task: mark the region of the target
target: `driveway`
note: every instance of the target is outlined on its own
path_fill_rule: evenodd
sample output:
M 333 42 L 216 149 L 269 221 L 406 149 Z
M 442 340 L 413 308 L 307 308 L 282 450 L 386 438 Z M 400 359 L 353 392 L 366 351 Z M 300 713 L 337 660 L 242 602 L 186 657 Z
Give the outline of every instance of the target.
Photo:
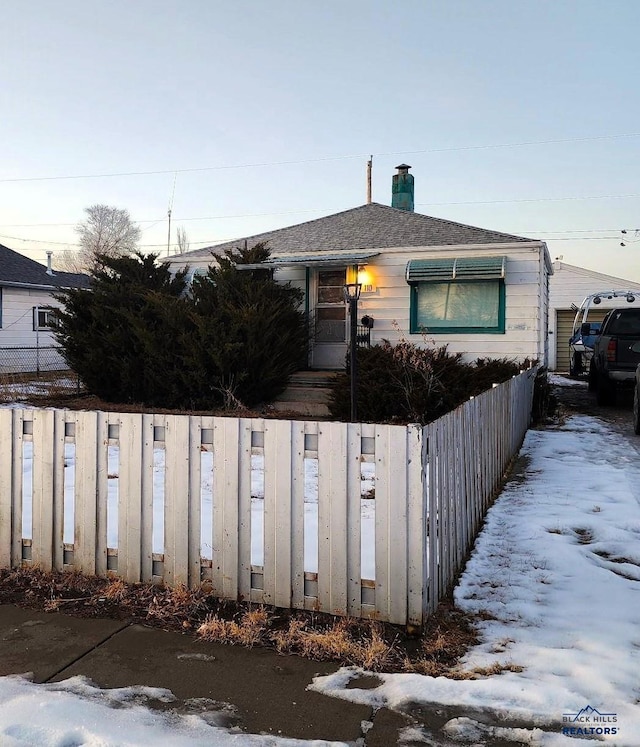
M 550 374 L 550 381 L 553 387 L 553 393 L 558 401 L 559 413 L 564 415 L 581 414 L 596 417 L 606 422 L 615 430 L 627 438 L 640 453 L 640 437 L 634 434 L 632 421 L 633 389 L 619 389 L 615 404 L 611 406 L 599 406 L 596 401 L 595 392 L 589 392 L 586 380 L 576 379 L 556 374 Z

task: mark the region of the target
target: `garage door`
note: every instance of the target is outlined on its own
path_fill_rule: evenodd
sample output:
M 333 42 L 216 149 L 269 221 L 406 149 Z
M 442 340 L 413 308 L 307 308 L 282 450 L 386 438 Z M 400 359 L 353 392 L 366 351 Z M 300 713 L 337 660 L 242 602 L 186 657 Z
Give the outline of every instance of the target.
M 564 372 L 569 372 L 569 340 L 572 334 L 575 315 L 575 311 L 569 310 L 557 310 L 556 323 L 556 370 Z M 589 321 L 602 321 L 608 310 L 609 309 L 589 309 Z

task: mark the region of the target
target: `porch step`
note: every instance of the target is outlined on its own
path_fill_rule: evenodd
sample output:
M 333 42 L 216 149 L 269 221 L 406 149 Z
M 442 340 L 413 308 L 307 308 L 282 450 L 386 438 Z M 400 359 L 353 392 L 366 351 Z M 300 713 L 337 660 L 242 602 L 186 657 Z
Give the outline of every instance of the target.
M 290 376 L 289 387 L 320 388 L 330 388 L 332 380 L 337 372 L 333 371 L 298 371 Z
M 324 371 L 300 371 L 292 374 L 287 389 L 273 401 L 274 410 L 282 412 L 288 411 L 311 417 L 320 417 L 325 418 L 329 416 L 328 402 L 331 394 L 330 383 L 336 372 Z
M 290 412 L 307 417 L 324 419 L 329 417 L 328 405 L 322 403 L 306 401 L 276 400 L 272 404 L 276 412 Z

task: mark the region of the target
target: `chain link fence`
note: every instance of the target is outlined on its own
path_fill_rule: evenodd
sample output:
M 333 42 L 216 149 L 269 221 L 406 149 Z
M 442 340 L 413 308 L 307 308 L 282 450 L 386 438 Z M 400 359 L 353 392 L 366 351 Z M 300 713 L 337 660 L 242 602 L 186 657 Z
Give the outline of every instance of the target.
M 80 393 L 81 385 L 78 376 L 70 370 L 58 346 L 13 346 L 11 347 L 0 347 L 0 401 L 5 402 L 52 397 L 64 394 Z

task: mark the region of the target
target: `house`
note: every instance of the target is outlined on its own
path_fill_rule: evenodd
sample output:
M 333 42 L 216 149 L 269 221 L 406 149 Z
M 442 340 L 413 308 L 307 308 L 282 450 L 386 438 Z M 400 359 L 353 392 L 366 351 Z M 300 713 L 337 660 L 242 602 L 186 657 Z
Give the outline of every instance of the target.
M 347 307 L 343 297 L 343 284 L 357 280 L 362 285 L 357 317 L 368 316 L 372 345 L 386 338 L 394 343 L 402 337 L 416 343 L 448 344 L 450 352 L 462 352 L 470 360 L 485 356 L 547 361 L 548 279 L 553 270 L 545 242 L 498 232 L 416 213 L 413 209 L 413 176 L 407 172 L 410 167 L 402 163 L 393 177 L 391 207 L 374 202 L 318 219 L 178 255 L 167 259 L 176 270 L 187 268 L 192 275 L 203 271 L 216 255 L 237 247 L 265 241 L 271 250 L 270 266 L 276 270 L 275 278 L 303 289 L 306 311 L 313 331 L 309 364 L 311 368 L 328 369 L 344 367 L 349 324 Z
M 556 260 L 553 264 L 554 273 L 550 281 L 549 294 L 550 315 L 549 320 L 549 370 L 569 371 L 569 343 L 577 308 L 587 296 L 603 291 L 612 290 L 622 290 L 637 291 L 640 298 L 640 283 L 635 282 L 564 263 Z M 602 320 L 609 309 L 625 304 L 622 298 L 609 300 L 605 298 L 597 307 L 590 307 L 589 320 L 596 322 Z
M 48 268 L 0 244 L 0 372 L 10 372 L 35 370 L 36 352 L 52 347 L 55 343 L 50 326 L 50 309 L 60 305 L 52 296 L 57 290 L 69 287 L 88 287 L 89 279 L 86 275 L 52 271 L 50 261 L 50 252 Z M 45 358 L 36 360 L 38 368 L 64 368 L 65 364 L 57 351 L 50 351 Z

